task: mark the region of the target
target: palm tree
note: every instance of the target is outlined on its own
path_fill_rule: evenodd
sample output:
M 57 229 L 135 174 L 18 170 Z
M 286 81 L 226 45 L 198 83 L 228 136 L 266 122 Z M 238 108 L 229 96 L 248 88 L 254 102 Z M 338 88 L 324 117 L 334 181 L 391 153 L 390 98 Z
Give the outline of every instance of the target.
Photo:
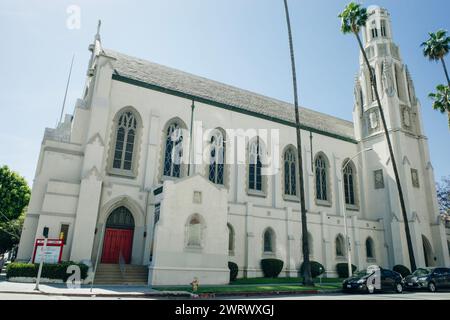
M 448 88 L 450 85 L 450 80 L 446 65 L 445 63 L 444 56 L 448 54 L 450 50 L 450 37 L 448 36 L 446 31 L 441 29 L 434 33 L 429 33 L 430 38 L 425 42 L 422 43 L 423 51 L 424 56 L 429 58 L 429 60 L 434 61 L 441 61 L 447 81 Z M 447 109 L 448 116 L 449 122 L 449 129 L 450 127 L 450 110 Z M 438 92 L 437 94 L 439 95 L 439 85 L 437 88 Z M 433 109 L 441 109 L 437 108 L 433 105 Z M 434 99 L 434 96 L 431 97 Z
M 288 34 L 290 50 L 294 96 L 295 115 L 296 125 L 297 148 L 298 158 L 298 169 L 300 189 L 301 224 L 302 226 L 302 238 L 303 264 L 303 285 L 312 286 L 314 285 L 311 274 L 311 269 L 309 257 L 309 247 L 308 240 L 307 219 L 305 203 L 304 178 L 302 167 L 301 139 L 300 126 L 298 102 L 298 98 L 295 63 L 293 44 L 291 27 L 288 7 L 287 0 L 284 0 L 284 4 L 286 16 L 286 20 L 288 29 Z
M 437 92 L 435 93 L 431 93 L 430 92 L 429 97 L 434 100 L 433 105 L 433 109 L 437 110 L 443 113 L 447 112 L 449 116 L 449 119 L 448 124 L 450 129 L 450 87 L 441 84 L 436 87 Z
M 361 52 L 364 58 L 365 63 L 370 75 L 371 82 L 376 98 L 383 126 L 392 164 L 397 186 L 404 225 L 411 269 L 416 271 L 416 266 L 411 237 L 402 189 L 396 162 L 389 134 L 383 109 L 381 104 L 374 73 L 362 44 L 359 34 L 361 27 L 365 26 L 368 18 L 367 9 L 358 4 L 351 2 L 344 10 L 343 12 L 338 15 L 342 22 L 341 29 L 343 34 L 353 33 L 357 40 Z

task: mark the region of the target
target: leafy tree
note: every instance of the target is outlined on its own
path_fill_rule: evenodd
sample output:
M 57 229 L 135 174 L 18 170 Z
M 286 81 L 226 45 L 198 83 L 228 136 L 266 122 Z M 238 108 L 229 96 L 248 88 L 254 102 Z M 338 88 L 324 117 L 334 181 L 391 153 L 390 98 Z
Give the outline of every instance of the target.
M 448 177 L 442 177 L 441 181 L 440 183 L 436 183 L 437 193 L 438 202 L 440 211 L 443 213 L 449 213 L 450 215 L 450 176 L 446 176 Z
M 425 57 L 429 58 L 430 61 L 441 61 L 447 81 L 447 88 L 443 85 L 437 86 L 437 93 L 432 93 L 428 96 L 434 100 L 433 108 L 442 112 L 442 113 L 447 112 L 448 116 L 449 126 L 450 129 L 450 112 L 449 95 L 450 79 L 445 62 L 444 57 L 449 53 L 450 49 L 450 38 L 447 34 L 447 31 L 441 29 L 434 33 L 429 33 L 430 38 L 426 41 L 421 44 L 423 48 L 423 53 Z
M 384 130 L 385 138 L 387 143 L 392 164 L 399 197 L 403 220 L 405 221 L 404 225 L 411 268 L 415 270 L 416 266 L 412 243 L 404 199 L 396 161 L 393 150 L 384 114 L 379 95 L 375 76 L 362 43 L 359 35 L 361 28 L 365 26 L 368 19 L 367 9 L 354 2 L 347 5 L 342 13 L 337 17 L 341 18 L 341 30 L 343 34 L 353 33 L 356 38 L 358 44 L 366 66 L 369 72 L 372 86 L 374 91 Z
M 24 218 L 25 209 L 28 204 L 30 197 L 30 189 L 25 179 L 17 173 L 12 171 L 6 166 L 2 166 L 0 169 L 0 253 L 11 248 L 18 243 Z

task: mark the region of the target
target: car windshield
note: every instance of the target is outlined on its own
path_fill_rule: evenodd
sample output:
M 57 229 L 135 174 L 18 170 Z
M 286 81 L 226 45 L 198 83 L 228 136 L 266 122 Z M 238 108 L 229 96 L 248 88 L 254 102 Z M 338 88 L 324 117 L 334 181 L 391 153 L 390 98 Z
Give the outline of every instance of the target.
M 431 270 L 422 268 L 420 268 L 415 271 L 414 271 L 412 275 L 418 277 L 422 276 L 426 276 L 430 274 L 431 272 Z
M 352 275 L 355 277 L 363 277 L 368 275 L 372 273 L 367 270 L 359 270 L 361 271 L 357 271 Z

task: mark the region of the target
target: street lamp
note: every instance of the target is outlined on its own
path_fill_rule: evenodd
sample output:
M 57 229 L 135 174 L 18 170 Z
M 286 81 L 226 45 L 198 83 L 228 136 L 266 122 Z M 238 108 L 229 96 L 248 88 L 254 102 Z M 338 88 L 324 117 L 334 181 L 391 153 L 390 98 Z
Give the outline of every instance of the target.
M 348 271 L 349 278 L 350 277 L 352 276 L 352 268 L 351 255 L 350 253 L 351 249 L 350 240 L 348 236 L 347 223 L 346 207 L 344 189 L 343 185 L 339 188 L 341 195 L 341 211 L 343 212 L 344 220 L 344 225 L 345 245 L 347 257 Z M 344 182 L 344 171 L 347 166 L 351 161 L 362 153 L 364 152 L 373 150 L 373 148 L 367 148 L 357 153 L 346 161 L 343 165 L 342 167 L 341 176 L 341 180 L 343 184 Z

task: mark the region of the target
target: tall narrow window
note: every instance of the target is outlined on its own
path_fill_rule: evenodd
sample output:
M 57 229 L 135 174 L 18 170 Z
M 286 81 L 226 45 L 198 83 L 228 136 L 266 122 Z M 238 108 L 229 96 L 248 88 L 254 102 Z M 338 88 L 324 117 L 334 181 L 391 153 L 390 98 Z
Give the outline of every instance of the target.
M 166 136 L 166 140 L 164 160 L 164 168 L 163 175 L 170 177 L 181 177 L 181 162 L 183 154 L 183 149 L 182 145 L 183 139 L 182 130 L 179 125 L 179 124 L 175 122 L 170 125 L 167 129 Z
M 209 177 L 209 180 L 214 183 L 224 185 L 224 174 L 225 152 L 225 146 L 223 134 L 220 130 L 216 130 L 212 136 L 210 141 L 211 145 L 210 152 Z
M 327 163 L 323 155 L 319 155 L 316 159 L 315 163 L 316 169 L 315 167 L 316 189 L 316 199 L 319 200 L 328 201 L 327 180 Z
M 378 38 L 378 29 L 375 27 L 374 26 L 371 30 L 372 35 L 372 39 Z
M 133 112 L 129 111 L 126 111 L 120 115 L 117 125 L 116 140 L 114 155 L 113 166 L 114 169 L 127 170 L 132 170 L 133 156 L 134 146 L 136 134 L 137 126 L 137 121 L 135 116 Z
M 387 36 L 386 29 L 386 22 L 385 20 L 381 20 L 380 22 L 381 28 L 381 35 L 382 37 L 386 37 Z
M 344 238 L 341 234 L 337 236 L 335 242 L 335 252 L 337 257 L 342 257 L 344 256 L 345 248 Z
M 345 200 L 346 204 L 353 205 L 355 205 L 354 181 L 354 170 L 351 164 L 349 162 L 344 169 L 343 167 L 344 188 Z
M 234 232 L 233 227 L 229 224 L 227 224 L 228 232 L 228 249 L 231 254 L 234 250 Z
M 284 156 L 284 189 L 285 195 L 293 196 L 297 196 L 296 171 L 296 159 L 295 154 L 293 148 L 290 148 L 285 151 Z
M 195 247 L 199 247 L 201 246 L 202 234 L 202 225 L 199 217 L 195 216 L 190 219 L 190 220 L 188 224 L 188 238 L 187 245 L 190 246 Z
M 273 253 L 274 251 L 274 234 L 272 230 L 270 228 L 265 231 L 263 236 L 264 248 L 264 252 Z
M 372 238 L 368 237 L 366 240 L 366 255 L 367 259 L 373 259 L 375 257 L 374 250 L 374 244 Z
M 258 139 L 252 143 L 251 143 L 249 151 L 249 177 L 248 175 L 249 183 L 249 190 L 262 191 L 262 161 L 261 163 L 262 153 L 261 147 Z

